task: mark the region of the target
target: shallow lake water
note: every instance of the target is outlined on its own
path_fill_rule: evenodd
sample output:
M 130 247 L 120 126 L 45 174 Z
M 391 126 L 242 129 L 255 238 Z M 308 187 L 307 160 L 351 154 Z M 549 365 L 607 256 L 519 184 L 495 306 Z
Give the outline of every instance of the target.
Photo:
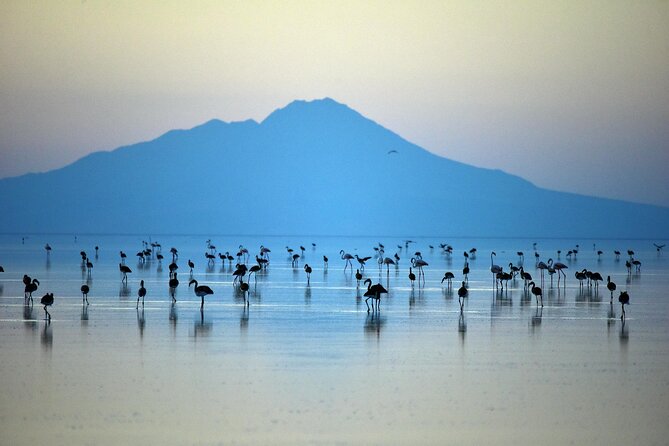
M 1 235 L 0 244 L 0 362 L 0 444 L 433 444 L 668 444 L 669 438 L 669 307 L 669 252 L 658 253 L 650 240 L 416 239 L 406 250 L 403 239 L 322 237 L 138 236 L 29 236 Z M 490 270 L 490 251 L 497 252 L 493 262 L 505 268 L 520 261 L 516 251 L 525 252 L 524 267 L 540 283 L 533 245 L 543 261 L 558 259 L 568 266 L 566 285 L 544 276 L 544 308 L 540 308 L 519 278 L 497 291 Z M 271 249 L 269 268 L 250 279 L 249 308 L 232 280 L 234 267 L 218 259 L 209 267 L 205 258 L 207 237 L 221 251 L 235 255 L 241 244 L 249 250 L 252 264 L 261 244 Z M 347 271 L 338 251 L 373 257 L 380 241 L 387 257 L 400 256 L 399 267 L 379 268 L 375 258 L 368 260 L 364 275 L 387 288 L 378 314 L 368 313 L 363 295 L 367 286 L 356 287 L 356 259 Z M 195 261 L 193 278 L 214 290 L 200 313 L 200 300 L 189 287 L 188 259 Z M 168 290 L 170 247 L 178 248 L 179 284 L 173 306 Z M 165 260 L 140 263 L 135 255 L 145 241 L 160 242 Z M 469 293 L 461 313 L 458 298 L 465 252 L 475 247 L 478 252 L 469 258 Z M 411 285 L 408 276 L 409 260 L 417 250 L 426 262 L 424 283 Z M 597 289 L 579 285 L 573 273 L 584 268 L 600 272 L 604 279 Z M 24 273 L 40 281 L 33 306 L 24 304 Z M 56 296 L 48 324 L 39 299 L 48 291 Z M 124 285 L 119 271 L 120 249 L 128 254 L 127 264 L 133 271 Z M 624 325 L 617 296 L 624 289 L 631 295 Z M 642 263 L 640 272 L 627 273 L 628 248 Z M 300 244 L 306 248 L 298 266 L 292 268 L 286 245 L 301 255 Z M 147 294 L 144 305 L 136 309 L 139 281 L 144 279 Z M 89 278 L 79 254 L 83 249 L 94 264 Z M 606 284 L 608 274 L 618 287 L 612 306 Z M 81 284 L 90 283 L 89 306 L 82 305 Z M 440 282 L 446 270 L 456 275 L 451 288 Z M 454 254 L 446 256 L 438 244 L 450 243 Z M 309 285 L 303 266 L 306 261 L 313 269 Z M 579 243 L 578 257 L 565 257 Z M 48 256 L 43 246 L 48 243 L 54 248 Z M 323 255 L 329 256 L 329 267 L 324 269 Z M 617 261 L 613 249 L 623 252 Z

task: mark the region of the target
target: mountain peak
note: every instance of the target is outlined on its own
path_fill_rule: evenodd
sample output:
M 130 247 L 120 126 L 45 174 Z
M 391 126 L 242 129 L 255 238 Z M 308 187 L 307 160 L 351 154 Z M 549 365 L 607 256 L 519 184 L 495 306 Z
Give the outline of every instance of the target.
M 325 122 L 333 120 L 348 120 L 364 118 L 357 112 L 346 105 L 328 97 L 324 98 L 311 100 L 294 100 L 284 107 L 276 110 L 269 115 L 261 124 L 267 126 L 281 125 L 288 122 L 303 121 L 301 122 L 324 120 Z

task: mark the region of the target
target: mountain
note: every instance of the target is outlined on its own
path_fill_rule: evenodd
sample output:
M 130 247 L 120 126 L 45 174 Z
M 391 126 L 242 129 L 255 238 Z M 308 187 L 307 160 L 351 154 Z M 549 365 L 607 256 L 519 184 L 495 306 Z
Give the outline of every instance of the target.
M 188 130 L 172 130 L 154 140 L 103 152 L 95 152 L 61 169 L 0 180 L 0 233 L 131 233 L 146 234 L 191 233 L 203 234 L 330 235 L 593 237 L 639 237 L 666 238 L 669 233 L 669 208 L 549 191 L 501 171 L 478 168 L 437 156 L 407 141 L 346 106 L 330 99 L 296 101 L 270 114 L 263 122 L 248 121 L 227 123 L 215 119 Z

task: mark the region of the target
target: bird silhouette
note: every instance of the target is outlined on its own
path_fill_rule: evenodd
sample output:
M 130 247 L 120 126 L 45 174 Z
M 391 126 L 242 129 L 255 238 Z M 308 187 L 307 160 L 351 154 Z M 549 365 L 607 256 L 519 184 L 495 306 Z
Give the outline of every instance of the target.
M 132 270 L 127 266 L 121 263 L 119 263 L 119 269 L 123 276 L 122 277 L 122 282 L 126 282 L 127 284 L 127 275 L 128 273 L 132 273 Z
M 352 270 L 352 265 L 351 261 L 354 257 L 350 254 L 343 251 L 345 250 L 340 250 L 341 259 L 346 261 L 344 271 L 350 266 Z
M 468 283 L 468 275 L 470 272 L 470 270 L 468 262 L 465 262 L 462 272 L 465 280 L 465 283 Z
M 449 271 L 445 272 L 444 276 L 441 281 L 442 285 L 444 281 L 447 281 L 447 286 L 450 288 L 452 285 L 452 279 L 454 278 L 454 274 L 452 272 Z
M 312 268 L 307 264 L 305 264 L 304 267 L 304 269 L 306 273 L 308 281 L 307 280 L 307 285 L 311 284 L 310 283 L 310 276 L 312 272 Z
M 54 302 L 54 297 L 53 293 L 46 293 L 41 299 L 40 304 L 44 305 L 45 317 L 46 320 L 51 321 L 51 316 L 47 309 L 48 306 L 52 306 Z
M 464 303 L 464 297 L 465 299 L 468 295 L 468 289 L 466 288 L 465 281 L 462 281 L 462 285 L 461 286 L 458 290 L 459 302 L 461 311 L 462 311 Z
M 32 293 L 37 290 L 40 283 L 37 279 L 32 279 L 32 280 L 27 276 L 23 276 L 28 278 L 29 282 L 25 285 L 24 292 L 24 299 L 27 299 L 32 303 L 33 300 Z M 25 284 L 25 279 L 24 282 Z
M 241 280 L 240 278 L 240 291 L 241 291 L 244 298 L 245 305 L 249 307 L 249 301 L 247 297 L 247 296 L 249 289 L 249 285 L 248 283 L 243 281 L 243 277 Z
M 173 302 L 176 302 L 175 293 L 177 288 L 179 284 L 179 280 L 177 279 L 177 275 L 176 271 L 172 273 L 171 272 L 171 277 L 168 284 L 169 285 L 170 293 Z
M 610 276 L 607 276 L 607 288 L 610 292 L 610 303 L 612 303 L 613 296 L 613 292 L 615 291 L 617 287 L 615 283 L 611 281 L 611 280 Z
M 257 272 L 261 270 L 262 268 L 261 264 L 257 263 L 256 265 L 252 265 L 249 269 L 248 271 L 249 275 L 249 281 L 250 279 L 250 275 L 254 273 L 254 279 L 257 284 Z M 256 256 L 257 261 L 263 260 L 265 259 L 260 259 Z
M 355 276 L 357 282 L 357 286 L 359 286 L 361 279 L 362 281 L 363 276 L 357 268 Z
M 627 291 L 622 291 L 624 292 L 621 292 L 618 299 L 621 304 L 622 310 L 621 320 L 623 320 L 624 322 L 625 316 L 625 310 L 624 306 L 629 304 L 630 297 Z
M 364 271 L 365 267 L 365 262 L 372 258 L 369 256 L 368 256 L 361 258 L 356 254 L 355 257 L 357 261 L 358 261 L 360 265 L 360 269 Z
M 140 297 L 142 301 L 142 303 L 143 307 L 144 305 L 144 299 L 146 295 L 147 291 L 145 287 L 144 286 L 144 280 L 140 280 L 140 287 L 137 294 L 138 295 L 136 308 L 138 308 Z
M 367 306 L 367 312 L 370 312 L 368 301 L 370 298 L 376 300 L 377 302 L 376 310 L 374 310 L 374 301 L 372 301 L 372 310 L 378 312 L 380 309 L 380 294 L 388 292 L 380 283 L 373 285 L 371 279 L 366 279 L 364 283 L 368 285 L 368 288 L 364 295 L 366 297 L 365 302 Z
M 564 282 L 564 286 L 566 286 L 566 274 L 563 269 L 568 269 L 568 266 L 561 262 L 556 262 L 553 264 L 553 268 L 558 272 L 558 287 L 560 283 L 560 275 L 564 276 L 563 277 Z
M 490 270 L 493 276 L 493 279 L 496 280 L 497 276 L 497 274 L 503 272 L 502 268 L 498 265 L 494 264 L 493 260 L 493 256 L 496 256 L 496 252 L 492 251 L 490 256 L 491 260 L 491 266 Z
M 419 287 L 421 282 L 420 281 L 422 276 L 423 285 L 425 282 L 425 280 L 423 268 L 424 266 L 428 266 L 428 263 L 423 260 L 422 258 L 418 257 L 419 258 L 413 257 L 411 261 L 412 266 L 418 270 L 418 273 Z M 415 254 L 420 255 L 420 252 Z
M 82 304 L 85 302 L 87 306 L 89 304 L 88 299 L 87 297 L 90 290 L 90 288 L 87 284 L 83 284 L 80 289 L 81 289 L 82 295 Z
M 541 297 L 541 307 L 543 307 L 543 301 L 542 290 L 541 288 L 536 286 L 535 281 L 534 283 L 533 281 L 528 284 L 531 288 L 531 292 L 535 297 L 538 306 L 539 304 L 539 300 Z
M 416 279 L 416 276 L 414 272 L 413 274 L 412 267 L 410 267 L 409 270 L 409 275 L 408 275 L 412 288 L 414 285 L 414 283 Z
M 192 279 L 189 283 L 189 287 L 194 284 L 194 292 L 197 296 L 201 298 L 201 310 L 203 309 L 205 296 L 214 294 L 213 290 L 209 287 L 205 285 L 198 285 L 198 280 Z

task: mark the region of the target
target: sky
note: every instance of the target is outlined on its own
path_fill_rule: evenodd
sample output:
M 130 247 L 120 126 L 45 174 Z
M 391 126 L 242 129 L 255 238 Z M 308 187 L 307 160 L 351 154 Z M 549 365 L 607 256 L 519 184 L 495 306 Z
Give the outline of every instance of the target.
M 230 121 L 261 119 L 296 99 L 333 98 L 433 153 L 473 165 L 504 170 L 549 189 L 669 206 L 669 1 L 396 1 L 92 1 L 5 1 L 0 2 L 0 178 L 50 170 L 70 163 L 88 153 L 152 139 L 173 128 L 189 128 L 214 118 Z

